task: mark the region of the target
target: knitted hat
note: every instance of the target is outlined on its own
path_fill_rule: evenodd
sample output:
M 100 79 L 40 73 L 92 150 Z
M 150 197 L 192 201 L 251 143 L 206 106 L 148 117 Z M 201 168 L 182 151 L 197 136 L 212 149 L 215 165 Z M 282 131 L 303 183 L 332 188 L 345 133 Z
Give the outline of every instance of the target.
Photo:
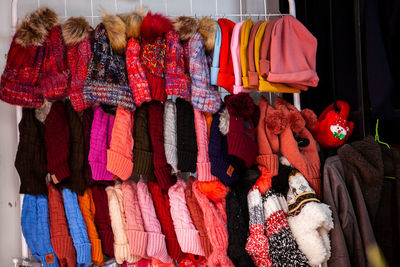
M 95 225 L 94 219 L 96 211 L 91 189 L 87 188 L 82 196 L 78 196 L 78 203 L 83 217 L 86 225 L 88 237 L 91 244 L 91 250 L 92 262 L 98 265 L 104 265 L 103 253 L 102 250 L 101 241 L 99 237 L 98 232 Z
M 153 201 L 147 185 L 141 178 L 137 185 L 137 189 L 139 205 L 143 220 L 144 228 L 147 233 L 148 237 L 147 250 L 147 255 L 150 257 L 157 258 L 163 262 L 168 263 L 172 262 L 172 260 L 168 253 L 166 245 L 165 238 L 161 230 L 161 226 L 156 214 Z
M 114 247 L 113 249 L 114 238 L 112 230 L 110 217 L 109 212 L 108 200 L 106 190 L 105 192 L 105 187 L 96 183 L 92 187 L 92 193 L 94 205 L 95 206 L 94 221 L 98 231 L 103 251 L 104 254 L 109 257 L 114 257 Z
M 114 251 L 115 259 L 118 264 L 121 264 L 125 261 L 131 263 L 137 262 L 141 257 L 132 255 L 126 234 L 127 227 L 125 214 L 123 206 L 123 198 L 121 184 L 117 182 L 114 187 L 110 186 L 106 187 L 106 191 L 108 198 L 111 224 L 114 236 Z
M 42 106 L 43 101 L 43 96 L 42 91 L 39 85 L 39 77 L 44 57 L 44 46 L 48 33 L 58 22 L 57 14 L 52 10 L 48 8 L 40 8 L 32 13 L 18 26 L 8 53 L 6 66 L 1 78 L 0 91 L 0 99 L 8 103 L 25 107 L 29 107 L 33 108 Z
M 207 231 L 205 227 L 205 223 L 203 218 L 203 214 L 195 196 L 192 190 L 192 186 L 194 181 L 194 177 L 190 177 L 187 183 L 185 191 L 185 197 L 186 203 L 190 213 L 193 223 L 198 231 L 199 232 L 201 245 L 203 249 L 205 257 L 207 258 L 211 255 L 212 249 L 211 243 L 208 238 Z
M 84 141 L 82 125 L 79 115 L 74 109 L 70 101 L 66 99 L 64 106 L 65 112 L 69 127 L 70 137 L 70 149 L 68 162 L 71 173 L 68 179 L 66 179 L 59 183 L 58 186 L 65 187 L 80 195 L 84 193 L 85 188 L 84 167 Z
M 213 56 L 212 65 L 210 69 L 210 80 L 212 85 L 218 85 L 218 76 L 220 69 L 220 51 L 222 38 L 221 35 L 222 35 L 220 26 L 219 26 L 217 22 L 217 30 L 215 39 L 215 43 L 213 51 Z
M 263 22 L 264 27 L 260 27 L 257 32 L 255 39 L 255 45 L 254 60 L 259 80 L 259 91 L 265 91 L 285 93 L 300 93 L 300 89 L 293 88 L 281 83 L 271 83 L 266 79 L 268 75 L 270 66 L 270 60 L 271 54 L 270 47 L 270 43 L 273 27 L 278 20 L 279 19 Z
M 184 181 L 180 179 L 178 179 L 177 183 L 168 190 L 168 194 L 170 202 L 171 210 L 171 215 L 174 225 L 175 230 L 179 244 L 183 252 L 198 255 L 204 256 L 204 252 L 201 245 L 199 232 L 198 232 L 193 224 L 185 199 L 185 191 L 186 185 Z
M 165 90 L 168 95 L 176 95 L 185 99 L 188 100 L 190 99 L 190 77 L 185 72 L 183 46 L 179 39 L 179 35 L 177 31 L 171 30 L 166 35 L 166 44 L 165 67 L 164 71 L 165 75 Z
M 101 103 L 118 106 L 118 105 L 130 110 L 135 109 L 132 93 L 132 91 L 128 85 L 128 78 L 126 72 L 126 64 L 124 55 L 117 53 L 113 53 L 107 36 L 105 24 L 101 23 L 96 28 L 94 34 L 94 44 L 93 57 L 88 67 L 88 72 L 84 87 L 84 94 L 85 100 L 89 103 Z
M 47 197 L 43 195 L 34 196 L 25 193 L 21 215 L 21 224 L 22 232 L 33 257 L 40 261 L 45 267 L 58 267 L 59 264 L 51 243 L 49 225 L 49 210 Z
M 190 71 L 191 83 L 191 93 L 192 91 L 191 102 L 195 108 L 201 111 L 215 113 L 219 109 L 221 102 L 220 95 L 217 87 L 211 85 L 210 80 L 210 74 L 209 67 L 206 55 L 204 50 L 203 43 L 203 39 L 199 33 L 195 33 L 191 38 L 189 42 Z
M 262 197 L 256 185 L 252 190 L 250 190 L 247 196 L 247 200 L 249 213 L 249 230 L 250 234 L 247 240 L 246 246 L 246 250 L 252 258 L 255 265 L 258 266 L 272 266 L 271 260 L 269 256 L 268 246 L 268 242 L 267 238 L 264 233 L 264 216 L 262 202 Z
M 165 36 L 168 31 L 172 29 L 172 26 L 170 20 L 161 14 L 148 12 L 146 16 L 143 20 L 140 29 L 142 40 L 141 58 L 149 85 L 152 99 L 160 101 L 165 101 L 167 97 L 165 90 L 165 83 L 163 71 L 164 71 L 164 61 L 166 50 L 166 43 Z
M 250 88 L 249 83 L 249 79 L 248 75 L 249 65 L 248 56 L 249 44 L 248 44 L 250 36 L 250 32 L 254 23 L 252 20 L 248 19 L 242 24 L 240 43 L 240 53 L 241 63 L 242 77 L 243 87 L 246 88 Z
M 290 163 L 304 175 L 311 186 L 317 193 L 318 197 L 321 198 L 320 162 L 316 144 L 310 132 L 305 127 L 305 122 L 299 111 L 292 105 L 278 97 L 275 103 L 275 107 L 280 109 L 285 115 L 289 124 L 280 134 L 279 138 L 280 142 L 280 152 L 286 157 Z M 309 140 L 309 145 L 302 147 L 298 146 L 295 137 L 305 138 Z
M 270 172 L 271 176 L 277 175 L 278 171 L 278 156 L 272 152 L 266 133 L 266 115 L 268 106 L 270 105 L 263 95 L 259 100 L 258 104 L 260 111 L 260 115 L 259 122 L 257 126 L 257 141 L 259 154 L 256 159 L 258 164 L 264 167 Z
M 254 52 L 255 46 L 254 48 L 256 34 L 259 28 L 264 22 L 260 20 L 253 24 L 249 35 L 248 48 L 248 55 L 247 53 L 249 67 L 248 72 L 248 76 L 249 86 L 258 88 L 258 75 L 255 68 L 254 56 Z
M 177 236 L 175 232 L 174 226 L 171 215 L 169 199 L 167 193 L 162 192 L 161 188 L 158 184 L 148 180 L 148 187 L 153 199 L 153 201 L 156 213 L 161 225 L 161 229 L 165 236 L 168 253 L 174 260 L 181 261 L 185 256 L 181 249 L 181 248 L 178 242 Z
M 45 44 L 44 59 L 42 67 L 40 76 L 39 85 L 43 91 L 43 96 L 49 100 L 55 100 L 65 98 L 68 94 L 68 85 L 71 73 L 67 68 L 66 48 L 63 40 L 61 30 L 61 26 L 56 26 L 50 31 Z
M 89 241 L 86 226 L 82 215 L 79 206 L 78 202 L 77 195 L 68 189 L 63 187 L 62 191 L 65 211 L 69 227 L 70 232 L 74 245 L 77 255 L 77 261 L 78 265 L 91 263 L 91 245 Z
M 90 147 L 90 137 L 91 129 L 93 118 L 93 110 L 92 108 L 88 108 L 83 111 L 82 118 L 83 133 L 84 139 L 84 173 L 87 186 L 92 186 L 94 182 L 93 178 L 92 180 L 92 175 L 91 168 L 89 164 L 88 158 Z
M 32 194 L 31 195 L 46 194 L 47 190 L 45 181 L 47 173 L 47 168 L 45 143 L 44 140 L 45 126 L 36 119 L 34 109 L 24 108 L 22 110 L 22 118 L 18 126 L 19 130 L 19 141 L 18 148 L 15 160 L 15 166 L 18 172 L 20 179 L 20 188 L 19 193 L 22 194 Z
M 248 168 L 254 163 L 258 150 L 255 136 L 256 132 L 254 128 L 254 124 L 251 117 L 254 116 L 257 108 L 249 94 L 243 93 L 236 95 L 226 95 L 225 100 L 230 117 L 229 122 L 229 131 L 227 135 L 228 147 L 228 153 L 244 160 L 245 164 Z
M 92 178 L 95 180 L 113 180 L 114 175 L 107 170 L 107 146 L 108 130 L 109 126 L 112 129 L 109 124 L 109 120 L 111 116 L 107 114 L 102 110 L 100 106 L 94 106 L 94 116 L 92 124 L 90 139 L 90 149 L 88 158 L 92 173 Z
M 66 116 L 63 102 L 59 102 L 53 103 L 52 107 L 45 121 L 45 139 L 46 145 L 47 167 L 48 171 L 52 177 L 53 181 L 57 183 L 70 176 L 71 173 L 68 164 L 68 158 L 70 151 L 70 133 Z
M 147 177 L 153 176 L 153 155 L 151 143 L 148 128 L 148 104 L 146 103 L 140 107 L 136 110 L 135 114 L 134 135 L 134 149 L 133 153 L 134 157 L 134 165 L 133 172 L 140 175 L 149 176 Z
M 161 102 L 152 101 L 149 105 L 148 110 L 148 124 L 152 147 L 153 149 L 153 157 L 154 173 L 156 177 L 157 181 L 161 188 L 167 192 L 170 186 L 172 186 L 177 181 L 171 175 L 171 167 L 167 164 L 164 147 L 163 118 L 163 106 Z
M 208 265 L 213 266 L 234 266 L 231 260 L 227 257 L 226 253 L 228 246 L 228 234 L 226 226 L 227 221 L 226 217 L 225 206 L 225 199 L 223 198 L 216 202 L 211 201 L 200 191 L 198 182 L 194 182 L 192 188 L 203 214 L 205 225 L 210 242 L 212 244 L 213 250 L 212 254 L 208 258 Z
M 270 190 L 264 197 L 264 204 L 263 202 L 266 230 L 266 234 L 268 238 L 269 252 L 273 265 L 294 266 L 308 266 L 307 259 L 304 255 L 298 248 L 288 224 L 287 220 L 287 216 L 281 205 L 280 196 L 274 193 Z
M 119 106 L 116 114 L 114 124 L 112 130 L 112 135 L 111 140 L 110 147 L 107 151 L 107 170 L 123 180 L 127 179 L 131 176 L 133 167 L 133 156 L 132 149 L 133 151 L 134 141 L 132 135 L 134 120 L 134 114 L 128 110 L 126 110 Z
M 234 74 L 235 78 L 235 83 L 233 87 L 233 94 L 237 94 L 243 91 L 244 89 L 242 85 L 242 75 L 241 64 L 240 53 L 241 31 L 242 27 L 244 23 L 244 21 L 235 24 L 235 27 L 233 28 L 231 41 L 230 44 Z
M 123 182 L 122 186 L 123 200 L 126 218 L 127 227 L 126 232 L 127 237 L 129 244 L 131 254 L 136 256 L 145 257 L 146 253 L 148 238 L 147 234 L 144 230 L 144 226 L 138 200 L 137 186 L 136 183 L 131 180 Z
M 233 66 L 230 47 L 232 33 L 235 23 L 227 19 L 221 18 L 223 19 L 218 19 L 218 23 L 221 29 L 221 35 L 220 60 L 220 70 L 218 76 L 218 86 L 225 88 L 228 92 L 233 93 L 233 86 L 235 81 L 234 77 Z
M 67 67 L 71 74 L 71 80 L 69 86 L 69 95 L 73 106 L 76 111 L 81 111 L 89 107 L 91 104 L 87 103 L 83 96 L 83 88 L 87 73 L 87 68 L 92 57 L 91 44 L 91 40 L 92 30 L 88 22 L 82 17 L 71 17 L 61 25 L 62 34 L 66 47 Z
M 221 134 L 220 130 L 219 132 L 220 115 L 218 112 L 213 116 L 210 132 L 209 154 L 211 165 L 211 174 L 219 178 L 225 185 L 229 185 L 239 179 L 239 175 L 231 159 L 228 154 L 228 148 L 227 137 Z
M 167 100 L 164 105 L 164 117 L 163 115 L 164 122 L 163 126 L 164 132 L 164 146 L 166 159 L 167 163 L 172 167 L 173 174 L 178 172 L 177 163 L 178 165 L 177 136 L 177 111 L 175 103 L 171 100 Z
M 305 26 L 291 15 L 287 15 L 278 20 L 274 26 L 273 33 L 271 37 L 271 48 L 270 71 L 268 75 L 268 81 L 273 82 L 279 82 L 286 83 L 292 86 L 303 90 L 307 90 L 308 85 L 313 87 L 317 86 L 319 79 L 316 73 L 316 59 L 317 41 L 315 37 L 309 32 Z
M 196 134 L 194 122 L 194 113 L 192 105 L 188 102 L 180 98 L 176 99 L 177 121 L 177 138 L 178 160 L 178 169 L 183 172 L 190 172 L 194 173 L 196 171 L 197 151 Z
M 328 234 L 333 227 L 332 213 L 328 205 L 319 202 L 315 193 L 301 173 L 297 171 L 293 171 L 289 176 L 289 185 L 290 187 L 287 195 L 287 199 L 289 211 L 288 223 L 295 239 L 300 249 L 308 259 L 309 264 L 316 266 L 325 262 L 330 258 L 330 242 Z
M 139 106 L 144 102 L 151 101 L 150 88 L 143 67 L 142 63 L 140 59 L 140 43 L 136 38 L 131 38 L 128 42 L 127 48 L 125 53 L 126 55 L 126 60 L 127 70 L 129 81 L 129 85 L 132 91 L 133 97 L 136 105 Z
M 75 266 L 77 262 L 76 261 L 76 253 L 73 244 L 71 236 L 69 234 L 68 226 L 66 218 L 61 194 L 58 190 L 52 183 L 48 182 L 47 184 L 48 192 L 49 209 L 50 227 L 51 242 L 58 259 L 61 266 Z

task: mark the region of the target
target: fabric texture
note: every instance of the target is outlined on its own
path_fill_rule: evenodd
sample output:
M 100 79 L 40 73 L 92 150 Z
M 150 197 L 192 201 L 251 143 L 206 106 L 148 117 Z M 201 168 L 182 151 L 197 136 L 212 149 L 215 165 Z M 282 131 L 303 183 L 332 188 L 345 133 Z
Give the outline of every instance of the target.
M 254 23 L 251 19 L 247 19 L 243 24 L 242 26 L 240 44 L 240 57 L 241 61 L 242 79 L 243 86 L 245 91 L 251 91 L 249 84 L 248 72 L 249 66 L 248 55 L 249 43 L 248 45 L 250 34 L 251 29 Z
M 94 183 L 94 181 L 92 178 L 91 166 L 90 166 L 88 158 L 89 157 L 91 128 L 93 119 L 93 109 L 90 107 L 83 111 L 82 118 L 83 133 L 84 141 L 84 176 L 86 181 L 86 185 L 91 187 Z
M 258 30 L 264 22 L 260 20 L 256 22 L 255 22 L 252 27 L 250 31 L 248 45 L 248 55 L 247 53 L 248 61 L 248 78 L 249 86 L 256 88 L 258 88 L 259 85 L 258 80 L 258 74 L 256 73 L 254 55 L 255 44 L 255 40 L 256 34 Z
M 237 94 L 241 92 L 245 90 L 244 89 L 242 83 L 242 77 L 241 60 L 240 56 L 241 42 L 241 35 L 242 27 L 244 23 L 244 21 L 235 24 L 235 25 L 232 32 L 232 36 L 230 44 L 230 48 L 231 50 L 233 67 L 235 80 L 235 84 L 233 86 L 233 94 Z
M 228 92 L 233 93 L 234 77 L 233 63 L 232 61 L 230 45 L 232 36 L 232 32 L 235 25 L 235 23 L 225 18 L 220 18 L 222 19 L 218 19 L 218 23 L 221 29 L 221 36 L 220 59 L 220 69 L 218 75 L 218 86 L 225 88 Z
M 164 117 L 163 115 L 164 122 L 163 126 L 164 134 L 164 147 L 166 159 L 167 163 L 171 166 L 173 174 L 178 172 L 178 161 L 177 138 L 177 109 L 175 103 L 171 100 L 167 100 L 164 105 Z
M 218 75 L 220 68 L 220 60 L 219 62 L 221 43 L 221 29 L 218 23 L 217 24 L 217 29 L 215 37 L 215 41 L 214 45 L 213 54 L 212 65 L 210 69 L 210 81 L 212 85 L 218 85 Z

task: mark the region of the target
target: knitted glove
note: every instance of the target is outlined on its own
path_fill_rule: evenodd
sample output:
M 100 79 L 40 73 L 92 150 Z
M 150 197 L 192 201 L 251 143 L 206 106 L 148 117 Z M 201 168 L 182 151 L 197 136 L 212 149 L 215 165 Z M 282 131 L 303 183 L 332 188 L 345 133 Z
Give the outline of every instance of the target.
M 167 100 L 164 105 L 164 145 L 166 160 L 168 164 L 172 167 L 173 173 L 178 173 L 177 163 L 178 165 L 177 138 L 177 111 L 175 103 L 171 100 Z
M 67 221 L 65 213 L 64 208 L 62 197 L 60 192 L 52 183 L 48 182 L 47 184 L 48 192 L 50 227 L 51 242 L 53 246 L 55 252 L 59 261 L 60 266 L 76 266 L 77 262 L 77 256 L 73 244 L 72 239 L 69 233 Z
M 114 247 L 113 249 L 114 238 L 111 225 L 111 219 L 110 221 L 108 202 L 107 195 L 103 186 L 96 184 L 92 188 L 93 201 L 95 206 L 94 222 L 98 230 L 99 236 L 101 240 L 103 253 L 109 257 L 114 257 Z
M 148 238 L 147 234 L 144 230 L 144 226 L 140 210 L 137 192 L 137 187 L 136 183 L 131 180 L 123 182 L 122 186 L 123 200 L 125 212 L 126 217 L 127 227 L 126 233 L 130 248 L 130 253 L 141 257 L 145 257 L 146 253 Z
M 64 108 L 64 104 L 61 102 L 57 102 L 52 105 L 50 112 L 46 118 L 45 123 L 46 128 L 45 132 L 45 136 L 47 161 L 47 169 L 52 177 L 53 181 L 57 183 L 70 176 L 70 170 L 68 164 L 68 160 L 70 143 L 70 134 L 67 120 Z
M 148 113 L 148 124 L 152 147 L 153 155 L 154 173 L 159 184 L 163 190 L 167 191 L 176 181 L 171 175 L 171 167 L 167 164 L 164 147 L 163 124 L 163 106 L 160 102 L 156 102 L 154 101 L 149 104 Z
M 103 253 L 100 239 L 95 225 L 94 218 L 96 212 L 92 194 L 91 188 L 87 188 L 82 196 L 78 196 L 78 201 L 80 209 L 86 225 L 88 235 L 91 245 L 91 251 L 92 261 L 97 265 L 104 265 Z
M 128 76 L 129 80 L 129 84 L 132 91 L 133 96 L 135 103 L 138 107 L 144 102 L 148 102 L 151 101 L 150 89 L 140 58 L 140 42 L 134 38 L 130 38 L 128 42 L 126 50 L 126 59 Z
M 165 263 L 170 263 L 173 261 L 169 255 L 166 246 L 165 237 L 162 233 L 160 223 L 157 217 L 152 198 L 147 185 L 142 179 L 137 183 L 139 205 L 141 212 L 143 218 L 144 228 L 148 235 L 147 251 L 147 255 L 150 257 L 156 258 L 160 260 Z
M 110 186 L 106 187 L 106 192 L 108 197 L 111 222 L 111 224 L 114 236 L 114 251 L 116 262 L 121 265 L 125 260 L 129 263 L 133 263 L 138 261 L 141 257 L 134 256 L 130 253 L 130 249 L 125 231 L 126 227 L 126 223 L 125 214 L 123 208 L 122 192 L 120 188 L 121 186 L 118 182 L 114 187 Z
M 156 213 L 161 225 L 162 231 L 165 235 L 168 252 L 171 257 L 179 262 L 185 257 L 184 253 L 182 251 L 178 242 L 173 223 L 170 211 L 170 206 L 168 197 L 167 193 L 162 192 L 161 187 L 156 183 L 148 181 L 148 187 L 153 199 L 153 201 Z
M 112 133 L 111 138 L 110 147 L 107 151 L 107 170 L 123 180 L 127 180 L 131 176 L 133 167 L 133 152 L 134 141 L 132 135 L 134 120 L 134 116 L 132 112 L 128 110 L 126 110 L 119 106 L 116 113 L 114 124 L 112 128 Z
M 185 195 L 185 189 L 186 185 L 183 180 L 179 179 L 175 185 L 168 190 L 168 194 L 170 203 L 170 207 L 171 215 L 178 240 L 180 246 L 183 252 L 198 255 L 204 256 L 204 252 L 201 246 L 200 238 L 199 233 L 194 226 L 191 218 L 190 213 L 186 204 Z
M 66 188 L 62 190 L 63 195 L 64 205 L 70 231 L 71 235 L 77 254 L 77 264 L 84 264 L 91 263 L 91 245 L 89 241 L 86 226 L 79 207 L 77 197 L 75 193 Z

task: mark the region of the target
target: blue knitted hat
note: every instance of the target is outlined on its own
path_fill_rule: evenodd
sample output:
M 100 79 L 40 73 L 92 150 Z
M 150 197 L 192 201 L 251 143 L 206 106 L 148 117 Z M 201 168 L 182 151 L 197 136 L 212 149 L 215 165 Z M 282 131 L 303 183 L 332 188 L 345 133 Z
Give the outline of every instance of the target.
M 221 42 L 221 38 L 222 32 L 221 34 L 221 29 L 218 23 L 216 23 L 217 25 L 217 29 L 216 36 L 213 53 L 212 65 L 210 69 L 211 73 L 210 74 L 211 80 L 211 84 L 213 85 L 217 85 L 219 69 L 220 69 L 219 66 L 220 65 L 219 61 Z

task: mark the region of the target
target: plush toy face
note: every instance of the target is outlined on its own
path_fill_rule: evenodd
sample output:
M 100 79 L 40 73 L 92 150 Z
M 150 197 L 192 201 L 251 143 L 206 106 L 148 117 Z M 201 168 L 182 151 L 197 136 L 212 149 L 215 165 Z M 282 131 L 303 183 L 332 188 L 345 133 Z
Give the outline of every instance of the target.
M 349 129 L 346 126 L 347 130 L 343 127 L 338 124 L 337 124 L 329 126 L 334 138 L 340 138 L 338 139 L 343 140 L 346 136 Z

